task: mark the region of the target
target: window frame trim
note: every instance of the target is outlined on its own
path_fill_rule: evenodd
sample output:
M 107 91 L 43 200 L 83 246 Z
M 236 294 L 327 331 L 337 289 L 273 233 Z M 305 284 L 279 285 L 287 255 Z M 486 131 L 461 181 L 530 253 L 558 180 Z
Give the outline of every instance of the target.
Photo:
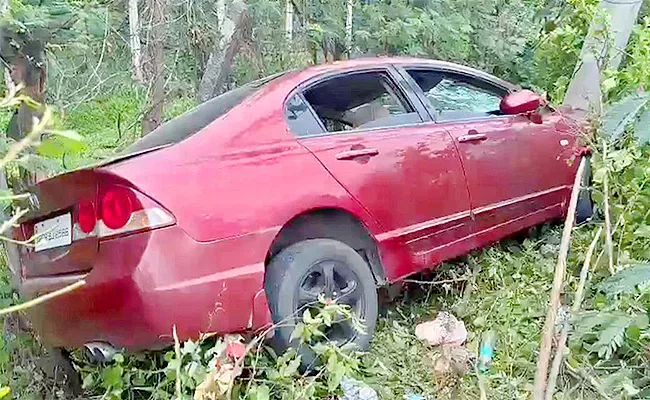
M 418 98 L 423 104 L 431 120 L 436 124 L 441 125 L 453 123 L 484 121 L 509 118 L 514 117 L 511 115 L 506 115 L 480 116 L 447 120 L 438 120 L 436 117 L 436 111 L 433 107 L 420 87 L 410 75 L 407 70 L 423 70 L 432 72 L 457 74 L 466 77 L 477 80 L 483 83 L 503 90 L 508 94 L 515 92 L 514 86 L 508 86 L 500 82 L 498 78 L 489 75 L 483 76 L 474 75 L 458 69 L 422 64 L 401 64 L 396 66 L 396 70 L 409 85 L 411 89 Z
M 434 122 L 430 114 L 421 101 L 417 93 L 413 92 L 412 87 L 392 64 L 384 64 L 382 65 L 373 65 L 361 67 L 355 67 L 347 69 L 332 71 L 312 77 L 298 84 L 286 97 L 283 103 L 283 114 L 289 130 L 294 138 L 298 140 L 314 138 L 326 136 L 337 136 L 351 134 L 357 134 L 376 131 L 417 126 L 428 123 Z M 420 121 L 413 123 L 358 129 L 331 132 L 326 129 L 323 123 L 311 105 L 304 96 L 304 92 L 317 85 L 327 81 L 345 76 L 376 72 L 384 73 L 389 78 L 389 84 L 394 85 L 397 91 L 396 95 L 402 97 L 419 117 Z M 294 132 L 289 125 L 287 119 L 286 109 L 288 101 L 296 94 L 300 95 L 303 101 L 305 101 L 312 115 L 318 122 L 322 130 L 322 134 L 310 135 L 299 135 Z

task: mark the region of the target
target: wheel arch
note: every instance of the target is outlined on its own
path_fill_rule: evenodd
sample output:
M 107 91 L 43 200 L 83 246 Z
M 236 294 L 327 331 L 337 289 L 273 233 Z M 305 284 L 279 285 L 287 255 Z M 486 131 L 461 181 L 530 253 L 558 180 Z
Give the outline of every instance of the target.
M 385 271 L 380 258 L 377 242 L 366 226 L 358 217 L 346 210 L 340 208 L 330 207 L 309 210 L 296 215 L 284 224 L 273 240 L 267 252 L 265 259 L 265 266 L 269 265 L 271 259 L 286 247 L 304 240 L 325 238 L 341 241 L 357 251 L 367 262 L 369 266 L 377 284 L 382 284 L 386 282 Z

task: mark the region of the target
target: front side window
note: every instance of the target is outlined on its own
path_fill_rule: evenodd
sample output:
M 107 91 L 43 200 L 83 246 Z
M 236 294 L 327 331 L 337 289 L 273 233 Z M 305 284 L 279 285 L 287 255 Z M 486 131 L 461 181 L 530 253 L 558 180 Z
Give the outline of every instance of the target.
M 407 101 L 385 72 L 366 72 L 356 73 L 328 79 L 323 82 L 311 87 L 304 92 L 304 97 L 316 114 L 322 124 L 328 132 L 339 132 L 396 126 L 420 122 L 420 117 Z M 299 136 L 306 136 L 301 132 L 294 132 Z
M 503 97 L 507 94 L 506 90 L 476 79 L 464 75 L 427 70 L 408 70 L 409 74 L 423 91 L 438 121 L 445 121 L 484 117 L 500 114 L 500 104 Z

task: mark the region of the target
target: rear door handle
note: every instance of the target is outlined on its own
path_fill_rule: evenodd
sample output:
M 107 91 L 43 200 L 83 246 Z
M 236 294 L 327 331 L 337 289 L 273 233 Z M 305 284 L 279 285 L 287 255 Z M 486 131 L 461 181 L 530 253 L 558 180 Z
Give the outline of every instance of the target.
M 379 154 L 378 149 L 368 148 L 353 150 L 346 151 L 339 153 L 335 156 L 337 160 L 348 160 L 364 156 L 375 156 Z
M 486 134 L 474 133 L 466 135 L 465 135 L 458 137 L 458 141 L 461 143 L 467 142 L 478 141 L 482 141 L 487 139 L 488 137 Z

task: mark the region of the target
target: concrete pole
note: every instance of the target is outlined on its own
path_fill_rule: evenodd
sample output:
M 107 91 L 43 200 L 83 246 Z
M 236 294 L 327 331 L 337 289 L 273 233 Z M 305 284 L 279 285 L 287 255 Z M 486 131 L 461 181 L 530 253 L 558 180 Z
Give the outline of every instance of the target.
M 610 40 L 605 40 L 602 33 L 604 27 L 601 18 L 594 18 L 584 43 L 576 70 L 565 95 L 564 104 L 576 108 L 601 112 L 601 92 L 600 87 L 602 72 L 606 66 L 615 70 L 619 67 L 633 27 L 637 19 L 643 0 L 601 0 L 599 8 L 611 17 L 608 35 L 613 41 L 614 48 L 610 48 Z

